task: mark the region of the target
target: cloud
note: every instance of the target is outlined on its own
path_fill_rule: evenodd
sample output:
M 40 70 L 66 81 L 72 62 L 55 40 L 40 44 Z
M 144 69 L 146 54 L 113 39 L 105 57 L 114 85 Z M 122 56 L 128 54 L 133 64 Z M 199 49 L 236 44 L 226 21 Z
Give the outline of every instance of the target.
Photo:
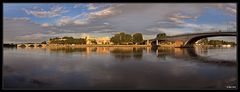
M 217 31 L 222 30 L 227 31 L 229 27 L 229 25 L 234 25 L 234 21 L 233 24 L 222 24 L 218 25 L 208 24 L 203 24 L 189 23 L 184 20 L 187 19 L 191 19 L 195 21 L 196 21 L 198 17 L 196 16 L 183 15 L 179 13 L 176 14 L 173 14 L 175 15 L 169 17 L 169 20 L 173 22 L 174 24 L 171 25 L 182 27 L 187 28 L 189 28 L 193 30 L 191 31 L 196 31 L 200 32 L 200 31 L 202 32 L 207 31 L 205 32 L 210 31 Z M 165 25 L 166 23 L 168 24 L 170 23 L 166 22 Z
M 34 34 L 26 35 L 20 36 L 16 36 L 17 39 L 22 40 L 30 40 L 28 39 L 34 40 L 43 39 L 41 38 L 46 37 L 46 35 L 41 33 L 38 33 Z
M 44 23 L 40 25 L 43 27 L 49 27 L 49 24 L 48 23 Z
M 145 30 L 147 32 L 144 34 L 150 35 L 155 34 L 154 38 L 156 35 L 156 34 L 161 33 L 165 33 L 169 36 L 181 34 L 188 33 L 192 33 L 192 31 L 186 28 L 164 28 L 152 27 L 154 28 L 149 28 Z
M 231 12 L 236 13 L 237 12 L 236 8 L 226 7 L 226 11 L 227 10 Z
M 70 17 L 65 16 L 63 17 L 57 21 L 57 25 L 60 26 L 65 25 L 70 23 L 70 21 L 72 21 Z
M 72 23 L 79 25 L 84 25 L 89 23 L 86 21 L 80 20 L 76 20 Z
M 97 8 L 98 7 L 94 6 L 94 4 L 88 4 L 87 6 L 89 11 L 90 10 L 96 10 Z
M 103 16 L 107 16 L 115 13 L 115 10 L 114 12 L 112 7 L 110 7 L 105 9 L 104 9 L 100 11 L 94 12 L 89 13 L 89 17 L 92 18 L 100 17 Z
M 53 7 L 48 11 L 44 11 L 43 9 L 34 7 L 31 9 L 27 9 L 23 8 L 23 10 L 24 10 L 26 14 L 36 16 L 34 17 L 43 18 L 50 18 L 54 17 L 59 16 L 63 13 L 69 12 L 63 7 L 59 6 L 55 6 Z
M 58 20 L 57 21 L 56 25 L 58 26 L 71 25 L 69 24 L 80 25 L 84 25 L 88 24 L 88 19 L 79 19 L 71 18 L 67 16 L 65 16 L 63 17 Z
M 230 13 L 235 15 L 237 12 L 237 4 L 235 3 L 224 3 L 226 4 L 218 3 L 220 4 L 215 4 L 212 6 L 216 6 L 218 8 Z
M 4 18 L 3 24 L 3 38 L 4 42 L 35 42 L 46 40 L 49 39 L 43 37 L 40 39 L 35 39 L 33 38 L 40 37 L 42 36 L 40 35 L 31 35 L 34 34 L 47 34 L 53 30 L 49 28 L 51 27 L 46 27 L 46 25 L 50 26 L 49 25 L 44 23 L 45 24 L 40 24 L 33 22 L 27 18 Z M 21 38 L 21 36 L 25 36 L 26 35 L 30 35 L 25 37 L 25 38 L 29 38 L 27 39 Z M 53 31 L 57 31 L 59 30 L 55 30 Z M 35 36 L 37 37 L 32 37 Z M 20 36 L 20 40 L 19 38 Z
M 169 17 L 169 21 L 170 20 L 178 24 L 183 24 L 186 23 L 182 20 L 185 19 L 191 19 L 196 20 L 197 18 L 197 16 L 191 16 L 183 15 L 179 13 L 178 13 L 174 15 Z
M 77 8 L 83 6 L 83 4 L 76 4 L 72 7 L 75 8 Z
M 78 25 L 86 25 L 90 23 L 90 22 L 103 17 L 113 15 L 117 12 L 114 9 L 114 7 L 106 7 L 108 8 L 104 8 L 100 10 L 91 12 L 85 12 L 80 14 L 73 17 L 65 16 L 59 19 L 56 23 L 58 26 L 63 26 L 71 24 Z
M 30 19 L 26 17 L 15 17 L 11 19 L 16 20 L 18 20 L 29 21 Z M 6 19 L 7 19 L 7 18 L 6 17 Z M 10 18 L 9 17 L 9 19 L 10 19 Z

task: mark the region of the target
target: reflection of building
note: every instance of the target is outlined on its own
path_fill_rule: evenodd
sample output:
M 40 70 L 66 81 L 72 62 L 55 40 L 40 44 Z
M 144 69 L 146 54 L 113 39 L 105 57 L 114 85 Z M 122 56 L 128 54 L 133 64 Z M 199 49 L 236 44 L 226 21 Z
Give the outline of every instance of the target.
M 149 54 L 151 51 L 151 47 L 147 47 L 146 50 L 147 53 Z
M 177 57 L 181 57 L 185 55 L 185 54 L 182 48 L 174 48 L 174 55 Z
M 108 37 L 103 37 L 96 39 L 97 44 L 110 44 L 110 38 Z
M 109 52 L 110 54 L 109 47 L 97 47 L 97 48 L 96 52 L 100 54 L 109 54 Z

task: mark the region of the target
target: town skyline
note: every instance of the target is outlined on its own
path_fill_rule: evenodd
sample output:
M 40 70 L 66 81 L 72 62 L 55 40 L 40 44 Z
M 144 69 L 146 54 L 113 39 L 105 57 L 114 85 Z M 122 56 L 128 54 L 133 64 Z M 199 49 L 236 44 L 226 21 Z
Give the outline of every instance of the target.
M 164 3 L 154 4 L 135 4 L 107 3 L 103 4 L 97 3 L 68 3 L 64 4 L 60 3 L 43 4 L 37 3 L 17 4 L 13 4 L 4 3 L 3 6 L 3 10 L 4 21 L 3 25 L 4 41 L 5 43 L 34 42 L 40 42 L 46 40 L 50 38 L 68 36 L 77 38 L 84 37 L 84 34 L 87 35 L 93 36 L 97 38 L 102 37 L 112 37 L 115 33 L 122 32 L 131 34 L 138 33 L 142 33 L 144 39 L 151 39 L 155 38 L 157 33 L 163 32 L 170 36 L 175 35 L 187 33 L 210 32 L 218 30 L 227 30 L 236 31 L 236 3 L 222 3 L 208 4 L 209 3 L 194 4 L 188 3 L 190 4 L 168 4 Z M 214 37 L 217 39 L 221 39 L 228 40 L 236 42 L 236 37 Z

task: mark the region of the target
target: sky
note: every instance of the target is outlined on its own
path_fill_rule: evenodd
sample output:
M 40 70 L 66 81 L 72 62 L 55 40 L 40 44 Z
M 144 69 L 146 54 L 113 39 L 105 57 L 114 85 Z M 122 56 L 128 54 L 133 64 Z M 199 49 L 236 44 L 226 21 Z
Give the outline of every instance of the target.
M 51 38 L 56 37 L 71 36 L 77 38 L 84 37 L 88 35 L 96 38 L 103 37 L 111 37 L 115 34 L 120 32 L 124 32 L 129 34 L 133 34 L 139 32 L 143 34 L 144 39 L 152 39 L 156 37 L 156 34 L 163 32 L 170 36 L 173 35 L 188 33 L 209 32 L 221 30 L 228 31 L 236 31 L 236 15 L 237 17 L 236 8 L 236 3 L 144 3 L 77 3 L 3 3 L 3 31 L 4 43 L 38 42 L 46 41 Z M 213 39 L 218 39 L 232 41 L 236 41 L 236 37 L 214 37 Z

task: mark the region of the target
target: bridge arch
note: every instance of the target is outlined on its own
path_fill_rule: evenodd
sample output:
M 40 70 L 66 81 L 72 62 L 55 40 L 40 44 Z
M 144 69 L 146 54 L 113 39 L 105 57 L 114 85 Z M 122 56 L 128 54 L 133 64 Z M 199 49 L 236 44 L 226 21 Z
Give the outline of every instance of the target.
M 210 37 L 214 37 L 225 36 L 236 36 L 236 34 L 207 34 L 205 35 L 200 35 L 194 36 L 185 41 L 183 47 L 193 47 L 193 46 L 195 43 L 196 42 L 201 39 Z

